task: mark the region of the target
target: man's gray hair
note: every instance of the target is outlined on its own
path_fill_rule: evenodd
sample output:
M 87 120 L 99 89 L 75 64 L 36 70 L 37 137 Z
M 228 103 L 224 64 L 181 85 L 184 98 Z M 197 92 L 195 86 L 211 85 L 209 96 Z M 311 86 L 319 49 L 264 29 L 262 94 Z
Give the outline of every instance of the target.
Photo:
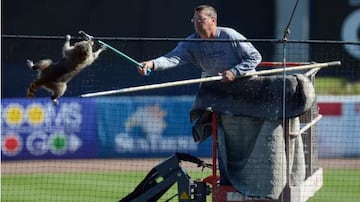
M 207 5 L 199 5 L 201 6 L 197 6 L 194 10 L 194 12 L 202 11 L 206 11 L 207 15 L 210 17 L 217 18 L 217 12 L 215 8 L 211 6 Z

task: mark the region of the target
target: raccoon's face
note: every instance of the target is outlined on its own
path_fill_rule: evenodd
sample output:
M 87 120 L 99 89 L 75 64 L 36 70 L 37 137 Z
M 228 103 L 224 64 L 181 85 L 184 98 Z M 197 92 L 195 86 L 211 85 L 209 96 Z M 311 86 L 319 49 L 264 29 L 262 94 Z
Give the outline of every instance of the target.
M 84 41 L 78 42 L 74 44 L 74 48 L 76 55 L 77 58 L 81 60 L 85 60 L 93 53 L 93 49 L 94 41 L 92 40 L 86 40 L 88 41 Z

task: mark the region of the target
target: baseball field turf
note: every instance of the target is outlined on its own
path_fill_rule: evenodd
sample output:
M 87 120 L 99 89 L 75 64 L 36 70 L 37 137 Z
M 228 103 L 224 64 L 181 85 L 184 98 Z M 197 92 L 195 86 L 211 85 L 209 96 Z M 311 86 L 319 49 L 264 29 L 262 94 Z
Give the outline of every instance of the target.
M 98 172 L 52 173 L 18 174 L 2 175 L 1 182 L 1 201 L 5 202 L 28 201 L 53 201 L 88 201 L 100 202 L 117 201 L 132 191 L 147 173 L 143 171 L 116 171 L 106 172 L 100 171 Z M 357 202 L 360 197 L 360 169 L 324 169 L 324 176 L 323 186 L 317 194 L 308 201 L 313 202 Z M 189 173 L 192 179 L 201 178 L 210 174 L 209 172 L 191 171 Z M 176 192 L 177 188 L 175 186 L 162 197 L 163 201 L 173 196 Z M 175 198 L 170 201 L 178 201 Z

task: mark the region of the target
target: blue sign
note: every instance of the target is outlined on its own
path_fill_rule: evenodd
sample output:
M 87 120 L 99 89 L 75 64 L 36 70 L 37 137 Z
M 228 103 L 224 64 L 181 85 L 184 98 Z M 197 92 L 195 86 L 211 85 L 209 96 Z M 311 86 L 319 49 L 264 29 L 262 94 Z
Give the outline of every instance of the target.
M 41 98 L 37 99 L 1 99 L 1 133 L 2 137 L 1 152 L 3 160 L 53 159 L 78 158 L 96 157 L 97 151 L 95 108 L 95 104 L 93 99 L 61 98 L 58 105 L 54 106 L 48 98 Z
M 192 130 L 189 115 L 189 111 L 193 101 L 193 97 L 181 96 L 177 97 L 124 97 L 102 98 L 97 100 L 97 112 L 98 134 L 100 147 L 100 156 L 105 157 L 153 157 L 168 156 L 176 152 L 184 152 L 199 156 L 211 156 L 211 146 L 210 141 L 202 143 L 201 146 L 195 143 L 192 136 Z

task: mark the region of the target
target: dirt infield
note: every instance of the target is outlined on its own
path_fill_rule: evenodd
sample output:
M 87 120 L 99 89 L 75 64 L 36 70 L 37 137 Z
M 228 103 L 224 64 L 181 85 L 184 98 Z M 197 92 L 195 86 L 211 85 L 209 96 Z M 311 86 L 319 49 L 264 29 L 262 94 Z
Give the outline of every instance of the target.
M 103 171 L 101 172 L 114 171 L 132 171 L 136 170 L 143 171 L 141 170 L 147 171 L 149 170 L 164 160 L 166 158 L 162 159 L 106 159 L 66 160 L 47 160 L 25 161 L 19 161 L 1 162 L 1 175 L 28 173 L 63 173 L 86 172 L 96 172 Z M 320 167 L 325 168 L 350 169 L 360 169 L 360 159 L 359 158 L 355 159 L 325 159 L 319 160 Z M 185 168 L 192 167 L 196 168 L 196 165 L 190 164 L 184 164 Z M 202 159 L 207 162 L 211 163 L 211 159 Z
M 78 159 L 74 160 L 45 160 L 23 161 L 1 162 L 1 173 L 6 175 L 7 174 L 30 173 L 59 173 L 82 172 L 117 171 L 145 170 L 150 169 L 154 166 L 158 164 L 160 160 L 153 159 L 145 160 L 130 160 L 108 159 L 91 159 L 81 160 Z

